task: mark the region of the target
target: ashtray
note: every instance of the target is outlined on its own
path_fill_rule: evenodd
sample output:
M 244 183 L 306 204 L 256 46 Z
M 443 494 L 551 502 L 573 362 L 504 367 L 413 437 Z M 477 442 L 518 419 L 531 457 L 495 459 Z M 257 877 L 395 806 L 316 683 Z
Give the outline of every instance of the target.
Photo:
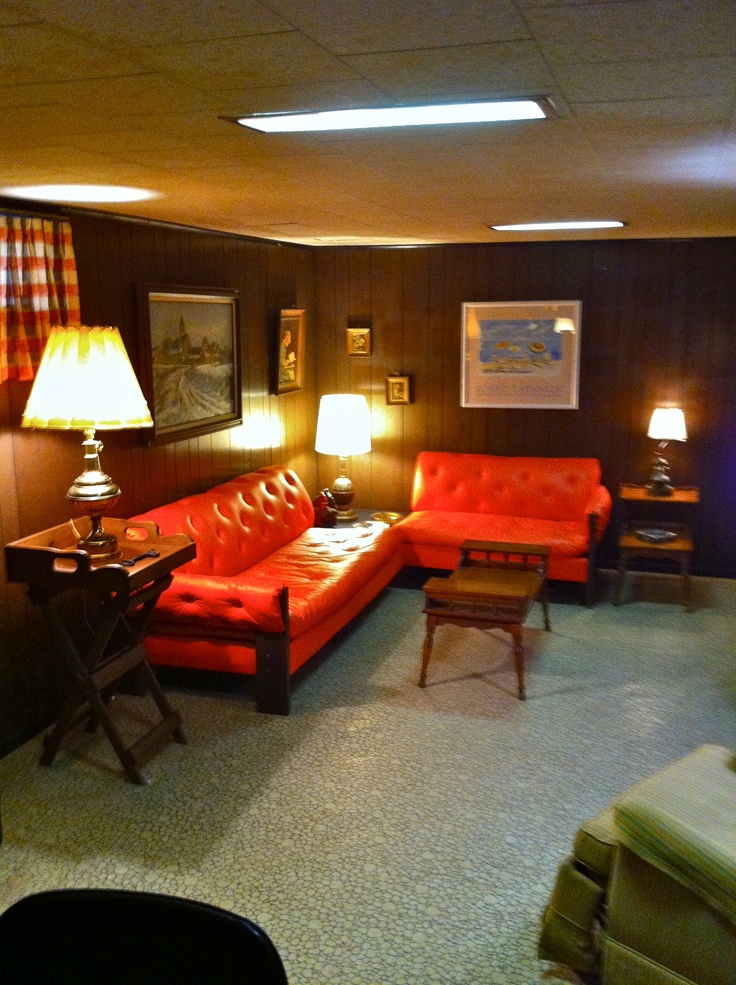
M 658 528 L 643 528 L 634 531 L 636 537 L 643 541 L 653 543 L 664 543 L 676 539 L 677 533 L 670 530 Z
M 403 519 L 404 514 L 388 511 L 390 512 L 379 512 L 372 514 L 372 520 L 385 523 L 391 526 Z

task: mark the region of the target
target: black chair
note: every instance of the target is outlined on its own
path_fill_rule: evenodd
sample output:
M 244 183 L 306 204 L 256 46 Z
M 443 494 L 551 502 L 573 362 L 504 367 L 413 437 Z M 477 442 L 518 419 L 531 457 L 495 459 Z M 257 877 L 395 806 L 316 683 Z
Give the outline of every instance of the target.
M 16 902 L 0 915 L 0 982 L 4 985 L 48 985 L 67 982 L 81 985 L 289 985 L 279 953 L 265 932 L 250 920 L 203 902 L 152 893 L 109 889 L 61 889 L 33 894 Z

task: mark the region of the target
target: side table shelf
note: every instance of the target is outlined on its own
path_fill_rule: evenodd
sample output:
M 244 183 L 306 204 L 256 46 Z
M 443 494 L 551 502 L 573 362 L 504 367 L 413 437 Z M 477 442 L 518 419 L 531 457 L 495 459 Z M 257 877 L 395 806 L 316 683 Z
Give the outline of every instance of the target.
M 645 486 L 625 484 L 619 488 L 619 499 L 623 502 L 624 510 L 618 541 L 618 574 L 613 605 L 620 606 L 629 560 L 640 558 L 671 562 L 678 565 L 682 579 L 683 601 L 687 611 L 692 612 L 692 589 L 690 575 L 690 565 L 693 549 L 692 529 L 689 523 L 675 522 L 650 518 L 638 520 L 628 517 L 629 504 L 656 504 L 666 506 L 691 507 L 699 502 L 699 489 L 695 487 L 676 487 L 670 496 L 650 496 Z M 660 540 L 654 539 L 657 535 L 662 536 Z
M 88 732 L 102 725 L 129 779 L 138 784 L 146 783 L 139 766 L 171 740 L 187 743 L 180 715 L 170 705 L 146 659 L 143 637 L 159 595 L 172 583 L 172 570 L 196 556 L 196 545 L 184 534 L 163 537 L 154 523 L 105 518 L 105 529 L 119 537 L 120 556 L 112 561 L 96 561 L 75 547 L 78 536 L 69 522 L 5 545 L 7 580 L 27 583 L 30 600 L 41 609 L 51 636 L 65 660 L 72 684 L 55 726 L 45 737 L 40 764 L 51 765 L 70 729 L 84 721 Z M 161 720 L 129 747 L 125 745 L 108 707 L 124 675 L 136 669 L 161 714 Z M 62 619 L 53 599 L 70 590 L 82 590 L 96 602 L 96 624 L 88 629 L 68 605 L 65 609 L 68 618 Z M 149 551 L 156 556 L 139 557 Z M 122 564 L 136 558 L 132 566 Z

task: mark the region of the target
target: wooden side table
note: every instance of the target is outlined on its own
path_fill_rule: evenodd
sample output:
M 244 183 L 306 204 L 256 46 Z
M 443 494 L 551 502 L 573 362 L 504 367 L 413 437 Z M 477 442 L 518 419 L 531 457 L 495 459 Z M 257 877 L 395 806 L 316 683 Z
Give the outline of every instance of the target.
M 196 556 L 195 543 L 185 534 L 161 537 L 155 522 L 104 519 L 105 529 L 117 536 L 121 553 L 114 561 L 96 561 L 76 548 L 78 534 L 68 522 L 4 546 L 8 581 L 27 583 L 29 597 L 42 611 L 54 642 L 59 646 L 73 682 L 55 727 L 45 736 L 41 765 L 51 765 L 68 731 L 84 720 L 88 732 L 102 725 L 129 779 L 138 784 L 146 783 L 139 766 L 171 740 L 187 743 L 180 715 L 172 709 L 146 659 L 143 637 L 159 595 L 172 583 L 172 570 Z M 162 718 L 151 730 L 127 747 L 110 712 L 110 703 L 124 675 L 136 669 Z M 67 618 L 62 620 L 54 597 L 71 590 L 82 590 L 90 603 L 77 613 L 70 605 L 65 607 Z M 95 609 L 94 624 L 87 625 L 91 607 Z
M 516 544 L 468 540 L 462 545 L 460 567 L 447 578 L 433 577 L 424 586 L 427 623 L 419 685 L 425 687 L 436 626 L 448 624 L 486 629 L 501 629 L 512 635 L 519 699 L 525 700 L 523 625 L 534 601 L 541 595 L 546 631 L 550 630 L 548 602 L 546 587 L 549 547 L 542 545 Z
M 621 525 L 618 544 L 618 576 L 614 600 L 614 605 L 620 606 L 629 560 L 639 558 L 662 560 L 676 564 L 679 568 L 682 579 L 683 601 L 687 611 L 692 611 L 692 590 L 690 576 L 690 564 L 693 548 L 692 529 L 688 523 L 628 518 L 630 504 L 646 504 L 690 506 L 699 503 L 699 489 L 695 487 L 675 487 L 671 496 L 650 496 L 645 485 L 623 484 L 619 490 L 619 499 L 624 503 L 624 518 Z

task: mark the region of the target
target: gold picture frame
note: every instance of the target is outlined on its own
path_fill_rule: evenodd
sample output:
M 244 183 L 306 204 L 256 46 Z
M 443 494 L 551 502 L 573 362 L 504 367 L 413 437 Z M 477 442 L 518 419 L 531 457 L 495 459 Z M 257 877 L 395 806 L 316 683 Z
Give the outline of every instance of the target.
M 137 284 L 138 321 L 141 352 L 141 383 L 155 424 L 146 437 L 147 445 L 154 445 L 197 437 L 240 425 L 242 421 L 242 406 L 238 291 L 229 289 L 149 284 Z
M 350 356 L 370 356 L 371 352 L 371 329 L 367 327 L 347 328 L 347 354 Z
M 386 378 L 386 403 L 389 405 L 407 405 L 411 403 L 410 382 L 410 377 L 406 375 L 395 374 Z
M 277 353 L 275 361 L 276 393 L 280 395 L 303 389 L 305 355 L 306 349 L 306 309 L 282 309 L 280 313 L 279 320 Z

